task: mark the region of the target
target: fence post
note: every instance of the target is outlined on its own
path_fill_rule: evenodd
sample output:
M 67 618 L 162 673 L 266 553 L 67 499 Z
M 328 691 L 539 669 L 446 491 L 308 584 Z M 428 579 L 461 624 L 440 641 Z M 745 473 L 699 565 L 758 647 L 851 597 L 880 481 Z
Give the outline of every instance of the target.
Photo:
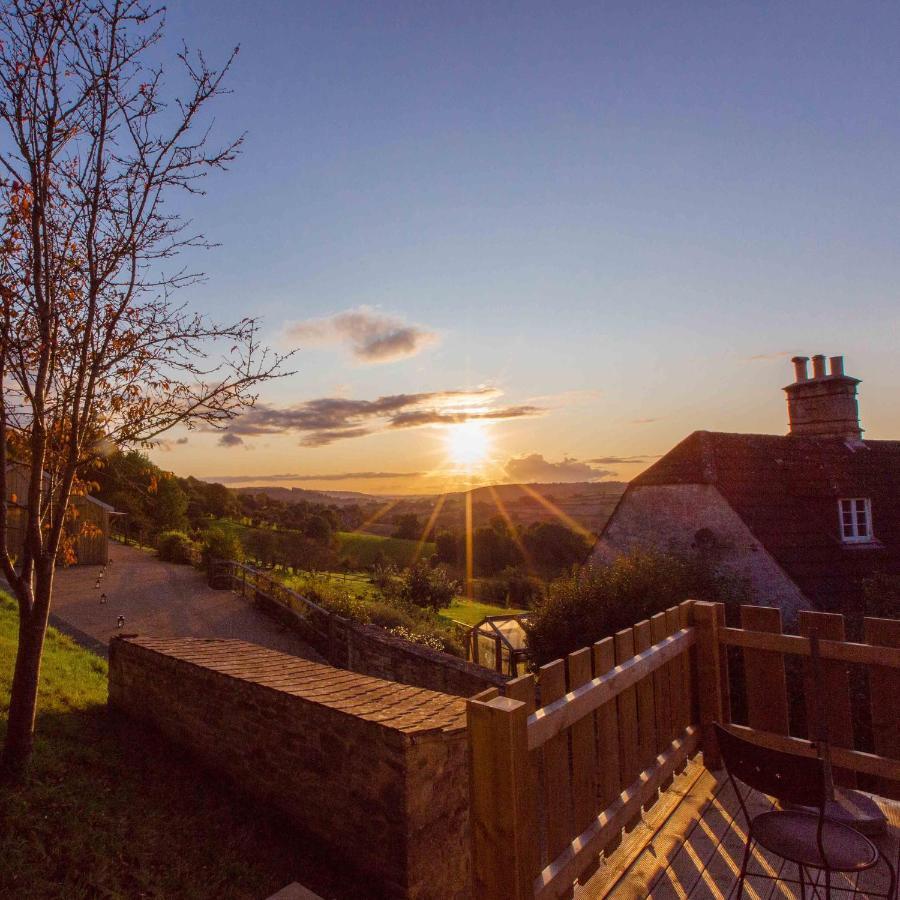
M 720 769 L 722 764 L 713 724 L 724 720 L 718 633 L 718 618 L 717 604 L 697 601 L 692 605 L 691 612 L 693 623 L 697 630 L 696 654 L 697 676 L 694 684 L 697 696 L 704 763 L 708 769 Z
M 530 842 L 537 841 L 528 793 L 531 789 L 527 737 L 527 708 L 525 703 L 505 697 L 496 697 L 486 702 L 467 700 L 467 720 L 470 754 L 470 809 L 473 852 L 474 894 L 480 900 L 525 900 L 533 897 L 532 876 L 528 862 L 533 854 Z

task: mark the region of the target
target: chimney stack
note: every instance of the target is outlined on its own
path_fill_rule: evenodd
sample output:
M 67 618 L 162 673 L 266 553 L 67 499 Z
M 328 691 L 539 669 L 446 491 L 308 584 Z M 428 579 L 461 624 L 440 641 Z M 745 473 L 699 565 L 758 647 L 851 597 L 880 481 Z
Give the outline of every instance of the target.
M 794 357 L 795 382 L 786 388 L 791 435 L 811 437 L 840 437 L 860 440 L 862 436 L 858 413 L 857 386 L 861 381 L 845 375 L 842 356 L 830 357 L 830 374 L 826 374 L 826 356 L 819 354 L 812 357 L 813 369 L 812 379 L 807 376 L 807 357 Z

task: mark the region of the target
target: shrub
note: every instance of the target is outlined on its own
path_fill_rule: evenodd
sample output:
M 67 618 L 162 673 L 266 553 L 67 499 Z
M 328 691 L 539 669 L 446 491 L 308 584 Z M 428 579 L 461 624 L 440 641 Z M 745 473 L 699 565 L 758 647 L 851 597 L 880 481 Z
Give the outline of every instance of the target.
M 609 565 L 600 567 L 588 566 L 553 584 L 547 597 L 537 602 L 534 612 L 525 629 L 535 665 L 542 665 L 614 633 L 686 599 L 732 602 L 747 602 L 748 589 L 745 581 L 713 568 L 707 559 L 700 555 L 681 557 L 650 551 L 637 550 L 622 556 Z
M 192 552 L 195 546 L 188 535 L 180 531 L 164 531 L 157 537 L 157 549 L 160 560 L 177 563 L 186 564 L 192 562 Z
M 400 627 L 404 627 L 411 631 L 415 629 L 416 624 L 412 618 L 400 608 L 383 601 L 371 601 L 366 604 L 366 609 L 369 621 L 378 626 L 390 630 Z
M 204 533 L 201 548 L 203 564 L 209 570 L 212 560 L 232 560 L 243 563 L 244 553 L 240 540 L 234 532 L 220 527 L 214 527 L 209 529 Z
M 420 607 L 435 610 L 448 606 L 461 588 L 460 584 L 449 576 L 445 570 L 439 567 L 433 569 L 420 563 L 407 570 L 402 576 L 398 591 L 399 600 Z
M 519 609 L 530 609 L 544 596 L 544 587 L 541 580 L 524 572 L 517 568 L 510 567 L 500 573 L 506 588 L 509 606 Z

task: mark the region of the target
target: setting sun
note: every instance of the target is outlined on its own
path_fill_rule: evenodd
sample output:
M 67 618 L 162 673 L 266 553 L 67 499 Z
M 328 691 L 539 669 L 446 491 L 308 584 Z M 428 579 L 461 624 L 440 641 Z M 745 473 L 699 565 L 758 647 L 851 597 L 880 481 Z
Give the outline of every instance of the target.
M 484 462 L 487 458 L 490 448 L 490 438 L 483 423 L 471 420 L 453 426 L 448 429 L 445 439 L 450 460 L 459 467 L 470 469 Z

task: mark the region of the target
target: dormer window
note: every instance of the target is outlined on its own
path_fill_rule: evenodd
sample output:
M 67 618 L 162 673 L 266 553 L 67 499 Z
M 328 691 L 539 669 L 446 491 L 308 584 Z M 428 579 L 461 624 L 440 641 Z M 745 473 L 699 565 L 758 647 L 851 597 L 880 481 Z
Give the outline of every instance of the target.
M 846 543 L 856 543 L 869 542 L 873 540 L 871 509 L 871 502 L 869 498 L 839 499 L 839 515 L 842 541 Z

